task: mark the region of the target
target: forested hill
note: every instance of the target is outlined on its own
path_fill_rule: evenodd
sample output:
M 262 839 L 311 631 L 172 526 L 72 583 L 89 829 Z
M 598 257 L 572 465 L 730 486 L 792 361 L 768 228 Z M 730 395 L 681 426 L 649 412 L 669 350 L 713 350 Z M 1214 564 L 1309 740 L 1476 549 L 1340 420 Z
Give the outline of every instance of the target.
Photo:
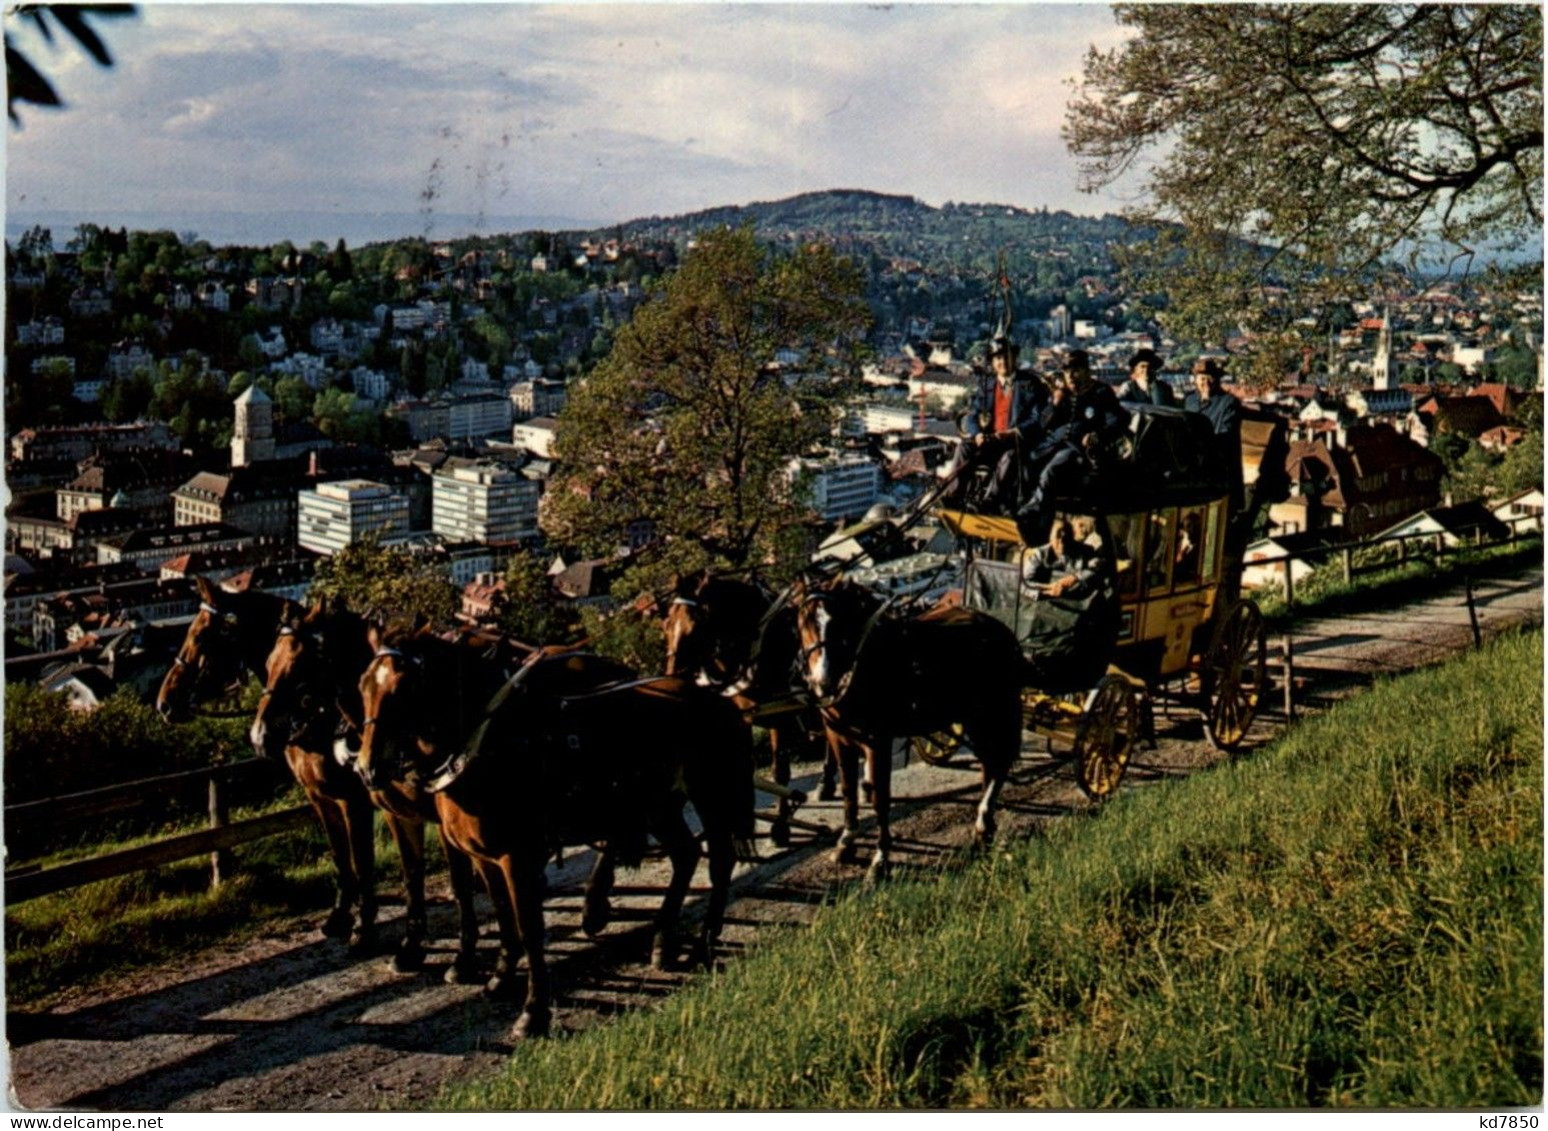
M 793 241 L 821 236 L 832 240 L 843 249 L 895 259 L 914 259 L 934 270 L 947 269 L 990 272 L 1002 248 L 1008 254 L 1008 267 L 1015 276 L 1035 276 L 1037 262 L 1059 261 L 1083 271 L 1102 272 L 1110 266 L 1110 245 L 1144 237 L 1142 232 L 1117 216 L 1085 217 L 1062 211 L 1032 210 L 1001 204 L 949 202 L 938 209 L 913 197 L 858 190 L 835 190 L 798 195 L 782 200 L 716 208 L 679 216 L 641 218 L 620 226 L 625 239 L 672 239 L 713 227 L 752 224 L 761 237 L 778 241 Z

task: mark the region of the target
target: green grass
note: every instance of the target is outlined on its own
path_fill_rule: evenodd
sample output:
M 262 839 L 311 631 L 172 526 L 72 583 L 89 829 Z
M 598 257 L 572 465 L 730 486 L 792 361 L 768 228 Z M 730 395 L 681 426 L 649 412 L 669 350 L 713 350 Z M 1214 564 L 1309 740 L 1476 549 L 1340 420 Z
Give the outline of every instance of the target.
M 1354 556 L 1355 567 L 1370 566 L 1370 572 L 1356 574 L 1347 584 L 1343 579 L 1342 564 L 1337 558 L 1315 570 L 1305 581 L 1296 584 L 1294 610 L 1285 605 L 1282 587 L 1273 586 L 1251 592 L 1271 628 L 1283 628 L 1300 619 L 1393 608 L 1434 595 L 1437 586 L 1462 583 L 1466 573 L 1484 574 L 1510 567 L 1543 562 L 1543 545 L 1540 535 L 1507 544 L 1462 551 L 1440 557 L 1427 554 L 1398 563 L 1396 546 L 1358 552 Z M 1378 568 L 1383 561 L 1392 563 L 1383 568 Z
M 90 987 L 143 966 L 193 954 L 212 944 L 234 942 L 293 925 L 297 915 L 320 920 L 335 898 L 335 873 L 319 824 L 232 848 L 235 870 L 219 889 L 210 891 L 208 856 L 193 858 L 151 871 L 107 880 L 8 907 L 5 914 L 6 995 L 11 1007 L 43 1008 L 63 990 Z M 381 821 L 376 822 L 378 891 L 401 894 L 401 873 L 397 851 Z M 92 853 L 130 847 L 178 832 L 196 831 L 204 825 L 192 823 L 95 849 Z M 433 833 L 426 838 L 427 871 L 432 877 L 440 867 L 440 847 Z M 299 789 L 266 810 L 288 807 L 300 799 Z M 233 820 L 258 815 L 263 809 L 234 811 Z M 42 859 L 45 864 L 81 855 L 79 851 Z
M 1265 752 L 1153 788 L 1125 790 L 1093 819 L 1058 821 L 1046 836 L 941 875 L 855 894 L 661 1004 L 590 1031 L 521 1046 L 497 1078 L 453 1087 L 443 1103 L 457 1109 L 1035 1107 L 1442 1107 L 1540 1104 L 1542 1093 L 1542 633 L 1514 634 L 1442 667 L 1386 683 L 1289 732 Z

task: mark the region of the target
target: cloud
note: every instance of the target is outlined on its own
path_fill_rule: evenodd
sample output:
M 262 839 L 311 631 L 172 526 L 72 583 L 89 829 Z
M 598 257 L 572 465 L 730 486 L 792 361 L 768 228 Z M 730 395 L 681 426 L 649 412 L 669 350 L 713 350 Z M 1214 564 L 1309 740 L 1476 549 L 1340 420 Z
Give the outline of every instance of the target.
M 76 61 L 66 70 L 68 111 L 28 110 L 25 128 L 10 135 L 6 197 L 74 208 L 352 209 L 414 212 L 428 189 L 447 211 L 560 212 L 608 221 L 839 186 L 910 192 L 938 203 L 950 198 L 1100 210 L 1105 203 L 1075 193 L 1075 168 L 1057 138 L 1069 87 L 1088 45 L 1117 43 L 1120 34 L 1105 5 L 675 5 L 317 5 L 146 5 L 139 20 L 102 26 L 119 65 L 109 71 Z

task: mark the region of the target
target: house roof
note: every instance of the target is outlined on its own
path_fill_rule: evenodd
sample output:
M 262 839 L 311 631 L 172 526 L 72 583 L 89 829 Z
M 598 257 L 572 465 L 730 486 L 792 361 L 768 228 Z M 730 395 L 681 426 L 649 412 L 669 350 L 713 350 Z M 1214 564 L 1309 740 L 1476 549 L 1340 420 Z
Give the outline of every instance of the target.
M 1521 392 L 1509 386 L 1499 383 L 1485 383 L 1474 387 L 1467 395 L 1471 397 L 1482 397 L 1488 399 L 1498 413 L 1505 418 L 1511 416 L 1525 397 Z
M 553 587 L 566 597 L 578 599 L 607 595 L 613 578 L 611 563 L 603 560 L 592 560 L 573 563 L 553 577 Z
M 1461 396 L 1455 397 L 1437 398 L 1434 411 L 1437 429 L 1475 438 L 1484 432 L 1506 422 L 1490 398 L 1483 396 Z

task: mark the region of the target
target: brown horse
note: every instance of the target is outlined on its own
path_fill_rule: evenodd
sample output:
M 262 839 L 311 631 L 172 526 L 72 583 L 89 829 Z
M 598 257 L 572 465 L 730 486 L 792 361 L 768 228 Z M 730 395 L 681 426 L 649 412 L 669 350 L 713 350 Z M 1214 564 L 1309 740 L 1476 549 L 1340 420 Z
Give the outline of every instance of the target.
M 220 696 L 247 673 L 262 679 L 269 652 L 287 603 L 283 597 L 255 590 L 233 594 L 217 588 L 202 576 L 194 578 L 201 604 L 159 689 L 156 704 L 157 711 L 170 722 L 182 722 L 191 716 L 194 705 Z
M 368 783 L 415 774 L 431 778 L 441 822 L 451 840 L 480 865 L 500 916 L 502 951 L 497 983 L 512 971 L 518 944 L 527 957 L 529 973 L 524 1008 L 513 1030 L 516 1037 L 541 1035 L 551 1022 L 551 995 L 544 953 L 544 866 L 556 847 L 604 841 L 612 858 L 631 864 L 642 856 L 647 834 L 655 836 L 672 861 L 672 875 L 655 926 L 652 961 L 663 967 L 675 959 L 675 927 L 701 847 L 682 815 L 685 800 L 692 802 L 708 842 L 711 886 L 701 946 L 710 955 L 723 919 L 738 838 L 752 837 L 753 800 L 750 731 L 733 705 L 680 679 L 660 677 L 595 688 L 586 657 L 574 654 L 538 657 L 509 678 L 501 667 L 427 634 L 373 631 L 375 658 L 359 683 L 365 712 L 357 761 Z
M 802 643 L 802 665 L 809 687 L 818 697 L 825 723 L 838 744 L 844 804 L 844 828 L 835 857 L 841 863 L 854 861 L 858 803 L 855 784 L 858 756 L 863 752 L 874 781 L 874 807 L 878 822 L 878 844 L 870 866 L 875 873 L 886 870 L 892 841 L 889 816 L 891 751 L 893 738 L 934 733 L 960 723 L 981 766 L 984 787 L 975 825 L 978 842 L 986 843 L 994 836 L 994 804 L 1021 746 L 1021 651 L 1012 631 L 986 615 L 960 607 L 938 608 L 912 618 L 889 617 L 881 599 L 854 583 L 838 579 L 819 585 L 798 584 L 792 595 Z
M 405 935 L 394 956 L 394 967 L 404 973 L 424 965 L 426 929 L 424 823 L 436 819 L 435 803 L 421 785 L 393 783 L 380 790 L 367 790 L 353 767 L 334 757 L 334 740 L 342 725 L 363 718 L 357 680 L 373 658 L 364 619 L 341 609 L 326 611 L 320 604 L 305 612 L 291 605 L 267 659 L 265 689 L 248 735 L 256 753 L 286 761 L 323 825 L 338 874 L 338 899 L 323 933 L 350 935 L 352 946 L 368 946 L 373 942 L 376 913 L 373 814 L 379 808 L 399 850 L 407 903 Z M 474 910 L 472 865 L 468 858 L 449 845 L 443 831 L 441 837 L 459 916 L 459 950 L 446 976 L 449 982 L 466 983 L 476 980 L 477 923 Z
M 778 709 L 763 720 L 768 729 L 774 781 L 781 788 L 778 815 L 769 832 L 774 844 L 787 845 L 795 799 L 788 791 L 792 750 L 811 745 L 811 732 L 821 730 L 821 720 L 810 706 L 796 702 L 798 675 L 795 670 L 798 648 L 794 608 L 751 582 L 702 571 L 677 582 L 663 625 L 667 645 L 666 674 L 692 677 L 701 685 L 720 689 L 750 718 L 762 707 L 790 700 L 787 709 Z M 819 799 L 832 800 L 838 758 L 830 746 L 826 749 Z

